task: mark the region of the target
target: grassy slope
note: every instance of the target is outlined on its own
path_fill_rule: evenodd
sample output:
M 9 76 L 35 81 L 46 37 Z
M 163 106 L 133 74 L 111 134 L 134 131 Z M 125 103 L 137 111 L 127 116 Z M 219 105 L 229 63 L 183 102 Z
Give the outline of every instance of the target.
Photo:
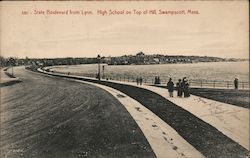
M 222 102 L 231 104 L 242 107 L 246 108 L 250 108 L 249 101 L 250 103 L 250 91 L 248 90 L 241 90 L 227 89 L 223 89 L 205 88 L 191 88 L 190 91 L 191 94 L 206 98 Z M 156 85 L 159 87 L 166 88 L 166 86 L 162 86 Z
M 192 94 L 206 98 L 211 99 L 222 102 L 232 104 L 238 106 L 240 106 L 245 108 L 249 108 L 249 99 L 250 95 L 249 94 L 249 90 L 240 90 L 228 89 L 224 89 L 200 88 L 192 88 L 191 91 Z

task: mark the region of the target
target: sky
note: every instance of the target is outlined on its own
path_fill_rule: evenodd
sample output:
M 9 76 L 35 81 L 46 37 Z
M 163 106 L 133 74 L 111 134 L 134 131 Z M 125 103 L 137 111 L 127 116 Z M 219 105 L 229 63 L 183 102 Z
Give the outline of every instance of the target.
M 227 58 L 249 58 L 249 8 L 248 1 L 184 1 L 180 2 L 174 1 L 154 1 L 114 2 L 81 2 L 77 1 L 65 2 L 28 1 L 22 2 L 1 1 L 1 56 L 8 57 L 12 56 L 22 58 L 26 57 L 33 58 L 75 57 L 95 57 L 99 54 L 102 56 L 111 56 L 132 55 L 142 51 L 146 54 L 186 55 L 213 56 Z M 156 15 L 142 14 L 101 16 L 97 14 L 97 10 L 119 10 L 132 11 L 135 9 L 139 11 L 154 10 L 167 10 L 174 11 L 191 10 L 198 11 L 200 14 L 172 15 Z M 55 10 L 62 11 L 69 10 L 76 11 L 80 10 L 87 11 L 92 11 L 93 14 L 88 16 L 80 15 L 35 15 L 33 10 Z M 21 11 L 28 11 L 29 15 L 23 15 Z

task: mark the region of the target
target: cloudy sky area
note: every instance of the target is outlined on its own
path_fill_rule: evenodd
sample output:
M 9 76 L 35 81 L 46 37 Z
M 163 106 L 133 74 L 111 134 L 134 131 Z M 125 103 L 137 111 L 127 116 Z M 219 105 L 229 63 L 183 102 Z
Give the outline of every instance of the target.
M 135 54 L 140 51 L 150 54 L 181 55 L 202 55 L 232 58 L 249 58 L 249 19 L 248 17 L 249 9 L 247 1 L 217 1 L 203 2 L 199 1 L 179 2 L 174 1 L 166 2 L 145 2 L 140 2 L 1 2 L 1 55 L 4 56 L 49 58 L 54 57 L 96 57 L 98 53 L 103 56 L 118 56 L 126 54 Z M 96 15 L 96 11 L 100 9 L 105 10 L 113 9 L 122 10 L 131 10 L 135 9 L 140 10 L 154 9 L 169 10 L 198 10 L 200 15 L 150 15 L 140 16 L 136 15 L 104 16 Z M 95 15 L 90 16 L 70 15 L 27 15 L 25 16 L 21 15 L 22 10 L 26 10 L 31 12 L 35 9 L 40 10 L 45 10 L 49 9 L 54 10 L 91 10 Z

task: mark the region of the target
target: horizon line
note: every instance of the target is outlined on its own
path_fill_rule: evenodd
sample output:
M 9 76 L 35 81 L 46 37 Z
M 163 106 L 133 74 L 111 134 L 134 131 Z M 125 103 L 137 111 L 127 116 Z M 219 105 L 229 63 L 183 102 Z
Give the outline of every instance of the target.
M 31 57 L 27 56 L 23 57 L 11 56 L 6 56 L 0 55 L 0 57 L 7 58 L 12 58 L 23 59 L 27 58 L 32 59 L 50 59 L 67 58 L 97 58 L 97 56 L 87 57 L 88 56 L 83 57 L 85 56 L 72 56 L 56 57 Z M 145 54 L 144 52 L 145 56 L 161 55 L 166 56 L 178 56 L 189 57 L 187 56 L 192 57 L 190 56 L 199 57 L 210 57 L 226 59 L 245 59 L 249 60 L 250 58 L 248 57 L 243 58 L 229 57 L 210 56 L 208 55 L 182 55 L 178 54 L 174 55 L 160 54 Z M 103 55 L 99 54 L 97 55 L 101 55 L 102 58 L 103 57 L 114 57 L 131 56 L 136 56 L 137 52 L 136 54 L 127 54 L 115 56 L 107 55 L 102 56 Z M 138 52 L 138 53 L 142 52 L 143 53 L 142 51 Z

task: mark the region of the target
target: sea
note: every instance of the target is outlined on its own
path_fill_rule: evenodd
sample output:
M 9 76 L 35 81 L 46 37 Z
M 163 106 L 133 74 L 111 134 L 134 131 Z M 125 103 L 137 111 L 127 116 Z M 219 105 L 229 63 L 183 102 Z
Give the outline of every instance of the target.
M 167 64 L 145 65 L 113 65 L 101 64 L 100 67 L 101 76 L 117 77 L 124 78 L 124 77 L 129 78 L 143 77 L 144 78 L 152 79 L 158 75 L 162 80 L 168 80 L 170 77 L 174 80 L 183 79 L 181 78 L 186 77 L 190 80 L 197 80 L 220 81 L 233 81 L 236 77 L 242 82 L 249 82 L 249 61 L 245 61 L 243 62 L 205 62 L 199 63 L 177 64 Z M 56 72 L 67 73 L 84 76 L 84 75 L 89 76 L 95 76 L 98 72 L 98 64 L 85 64 L 81 65 L 70 65 L 54 66 L 50 69 Z

